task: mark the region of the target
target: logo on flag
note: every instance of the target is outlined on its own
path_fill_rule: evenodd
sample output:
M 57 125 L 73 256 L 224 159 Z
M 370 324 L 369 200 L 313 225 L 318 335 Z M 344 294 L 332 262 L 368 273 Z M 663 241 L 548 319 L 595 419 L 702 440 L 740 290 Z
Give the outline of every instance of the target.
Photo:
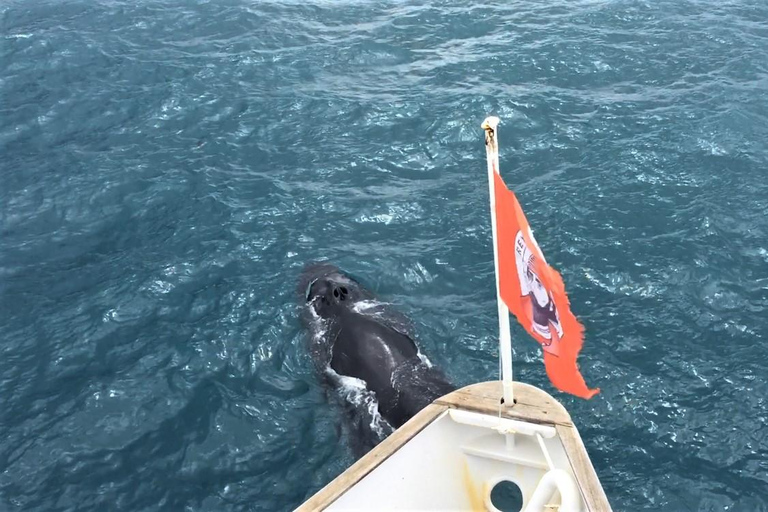
M 539 275 L 540 271 L 537 267 L 538 258 L 531 248 L 527 245 L 522 232 L 518 231 L 515 237 L 515 254 L 516 264 L 525 316 L 529 329 L 537 340 L 543 345 L 543 349 L 558 356 L 559 339 L 563 337 L 563 329 L 559 318 L 558 311 L 551 293 L 544 284 L 544 279 Z M 536 241 L 528 233 L 534 244 Z M 540 252 L 539 247 L 535 246 L 536 250 Z

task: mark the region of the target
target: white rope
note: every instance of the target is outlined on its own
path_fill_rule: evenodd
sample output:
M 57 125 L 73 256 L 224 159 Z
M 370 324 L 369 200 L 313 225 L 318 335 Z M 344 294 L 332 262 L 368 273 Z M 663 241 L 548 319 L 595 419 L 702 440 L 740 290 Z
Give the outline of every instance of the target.
M 555 469 L 553 462 L 550 456 L 543 439 L 540 433 L 537 432 L 535 435 L 537 439 L 547 463 L 550 470 Z

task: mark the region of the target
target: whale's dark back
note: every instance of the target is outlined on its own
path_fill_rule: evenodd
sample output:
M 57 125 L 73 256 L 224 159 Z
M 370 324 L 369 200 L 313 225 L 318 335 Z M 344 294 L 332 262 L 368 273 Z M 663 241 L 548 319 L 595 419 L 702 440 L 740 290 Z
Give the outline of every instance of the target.
M 455 389 L 441 371 L 423 362 L 413 339 L 403 327 L 409 324 L 389 306 L 375 301 L 374 295 L 335 266 L 327 263 L 314 263 L 306 266 L 299 278 L 297 291 L 303 307 L 302 321 L 311 332 L 310 352 L 320 372 L 327 372 L 329 368 L 339 375 L 353 377 L 364 381 L 368 389 L 376 395 L 379 413 L 392 427 L 399 427 L 429 403 Z M 360 307 L 363 301 L 373 302 L 365 308 Z
M 391 377 L 399 366 L 407 361 L 418 357 L 418 351 L 413 339 L 370 317 L 353 311 L 343 311 L 339 319 L 332 353 L 331 368 L 340 375 L 345 375 L 365 380 L 371 390 L 380 395 L 386 387 L 391 387 Z

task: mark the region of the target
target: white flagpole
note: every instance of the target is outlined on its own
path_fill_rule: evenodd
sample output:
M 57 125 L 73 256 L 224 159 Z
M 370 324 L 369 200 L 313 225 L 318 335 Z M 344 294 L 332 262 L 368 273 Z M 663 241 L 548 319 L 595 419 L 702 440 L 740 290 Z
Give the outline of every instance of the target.
M 509 311 L 500 295 L 499 268 L 498 239 L 495 207 L 494 174 L 499 172 L 499 162 L 497 128 L 500 118 L 491 116 L 485 119 L 481 126 L 485 131 L 485 135 L 490 203 L 496 284 L 500 343 L 500 355 L 502 364 L 503 401 L 508 408 L 514 406 L 511 335 L 509 316 Z

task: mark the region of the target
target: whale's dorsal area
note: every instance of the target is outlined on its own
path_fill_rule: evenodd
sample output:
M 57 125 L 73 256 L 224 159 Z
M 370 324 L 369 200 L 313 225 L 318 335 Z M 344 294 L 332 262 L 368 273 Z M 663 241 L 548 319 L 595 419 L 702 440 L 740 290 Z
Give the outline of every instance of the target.
M 373 293 L 335 266 L 327 263 L 307 265 L 299 278 L 298 291 L 305 310 L 302 317 L 311 334 L 311 353 L 320 371 L 329 369 L 340 376 L 351 377 L 364 382 L 367 389 L 375 394 L 379 413 L 392 427 L 398 427 L 435 399 L 455 389 L 440 371 L 424 363 L 413 338 L 406 331 L 402 314 L 394 313 L 392 306 L 377 301 Z

